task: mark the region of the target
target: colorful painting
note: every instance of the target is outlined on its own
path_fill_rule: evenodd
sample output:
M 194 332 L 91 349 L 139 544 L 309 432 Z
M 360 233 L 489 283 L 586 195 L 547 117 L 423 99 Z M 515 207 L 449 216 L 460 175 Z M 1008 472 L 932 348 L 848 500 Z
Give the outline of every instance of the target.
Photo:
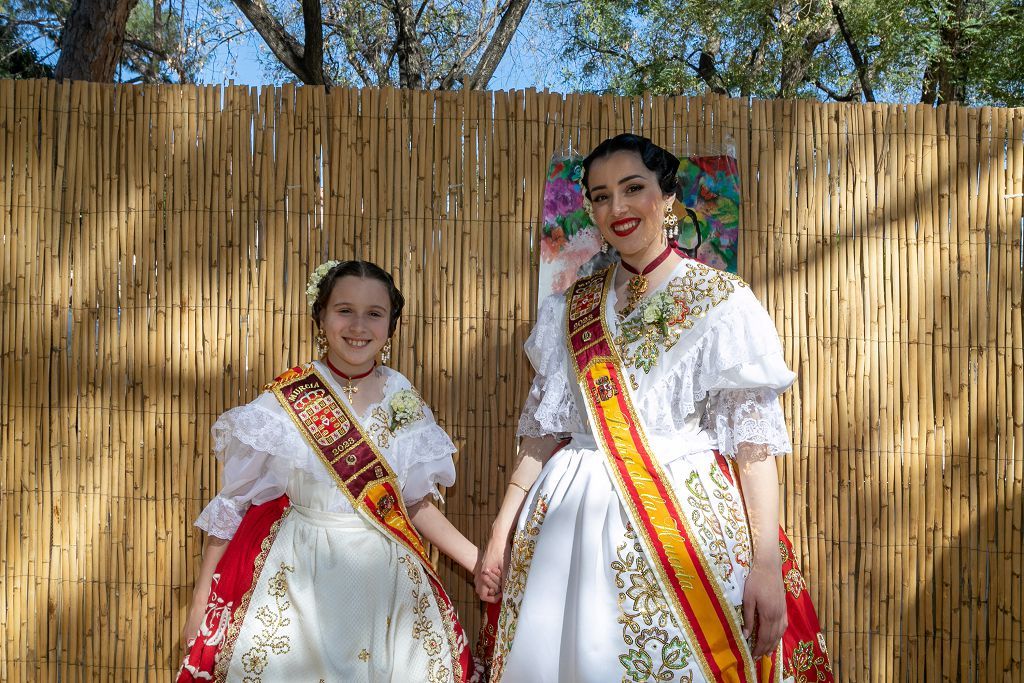
M 735 273 L 737 266 L 737 251 L 740 222 L 740 184 L 737 164 L 734 157 L 723 155 L 682 157 L 678 174 L 681 182 L 681 205 L 675 207 L 680 220 L 677 242 L 681 250 L 691 257 L 714 267 Z M 580 268 L 598 254 L 600 245 L 599 235 L 583 208 L 581 157 L 567 157 L 559 155 L 550 161 L 545 189 L 541 247 L 539 300 L 552 293 L 562 293 L 578 277 Z

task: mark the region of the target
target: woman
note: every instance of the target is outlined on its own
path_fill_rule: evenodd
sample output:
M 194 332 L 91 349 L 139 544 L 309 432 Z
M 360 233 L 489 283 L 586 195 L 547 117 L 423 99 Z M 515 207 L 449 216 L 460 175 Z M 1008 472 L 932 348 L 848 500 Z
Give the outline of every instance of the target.
M 473 674 L 465 638 L 454 611 L 423 550 L 424 538 L 471 572 L 478 561 L 477 549 L 432 504 L 440 486 L 454 483 L 453 445 L 404 375 L 377 362 L 378 354 L 386 356 L 405 301 L 390 275 L 371 262 L 330 260 L 312 273 L 307 289 L 322 359 L 284 373 L 250 404 L 226 412 L 213 426 L 214 447 L 224 464 L 223 487 L 195 523 L 209 534 L 183 637 L 190 647 L 178 680 L 315 681 L 466 681 Z
M 814 672 L 808 680 L 831 680 L 825 645 L 788 545 L 779 541 L 777 457 L 792 450 L 777 398 L 796 379 L 785 363 L 774 324 L 741 279 L 677 255 L 665 235 L 674 233 L 678 159 L 645 138 L 622 134 L 603 142 L 584 161 L 583 184 L 594 222 L 621 259 L 543 302 L 525 350 L 537 374 L 519 424 L 520 455 L 476 578 L 481 599 L 496 601 L 499 578 L 503 595 L 491 681 L 773 681 Z M 786 661 L 778 654 L 788 618 Z

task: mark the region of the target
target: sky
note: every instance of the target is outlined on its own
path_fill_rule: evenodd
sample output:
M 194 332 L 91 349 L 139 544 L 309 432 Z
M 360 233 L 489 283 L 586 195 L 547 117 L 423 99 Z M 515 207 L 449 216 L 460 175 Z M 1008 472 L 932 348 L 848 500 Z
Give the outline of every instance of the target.
M 541 16 L 540 2 L 532 4 L 488 86 L 489 90 L 505 90 L 533 88 L 558 92 L 567 92 L 572 87 L 553 58 L 553 47 Z M 202 71 L 199 79 L 201 83 L 214 84 L 233 82 L 237 85 L 249 85 L 253 86 L 275 83 L 275 75 L 265 67 L 266 58 L 261 55 L 256 43 L 261 40 L 257 34 L 253 33 L 244 39 L 236 41 L 231 51 L 221 50 L 211 58 Z M 229 6 L 229 11 L 237 11 Z

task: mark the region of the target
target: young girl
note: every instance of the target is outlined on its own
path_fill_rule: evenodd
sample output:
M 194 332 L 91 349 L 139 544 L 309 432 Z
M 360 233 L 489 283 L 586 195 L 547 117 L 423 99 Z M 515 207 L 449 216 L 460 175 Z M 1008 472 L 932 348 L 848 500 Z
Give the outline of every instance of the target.
M 470 572 L 478 562 L 477 548 L 447 521 L 430 499 L 439 497 L 437 486 L 454 483 L 453 446 L 407 378 L 384 365 L 405 300 L 388 273 L 366 261 L 328 261 L 311 274 L 307 289 L 322 359 L 285 372 L 251 403 L 228 411 L 213 425 L 214 448 L 224 464 L 223 487 L 195 523 L 209 534 L 183 637 L 189 648 L 177 680 L 316 681 L 466 681 L 473 672 L 466 639 L 451 602 L 431 568 L 423 546 L 427 540 Z

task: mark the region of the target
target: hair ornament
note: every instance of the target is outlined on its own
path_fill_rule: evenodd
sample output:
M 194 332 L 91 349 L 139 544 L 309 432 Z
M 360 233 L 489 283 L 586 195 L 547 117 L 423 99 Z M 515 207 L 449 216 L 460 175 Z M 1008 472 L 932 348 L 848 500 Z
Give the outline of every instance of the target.
M 320 284 L 324 277 L 335 267 L 342 263 L 336 260 L 329 260 L 316 267 L 309 276 L 305 293 L 308 306 L 312 308 L 316 301 L 319 295 Z

